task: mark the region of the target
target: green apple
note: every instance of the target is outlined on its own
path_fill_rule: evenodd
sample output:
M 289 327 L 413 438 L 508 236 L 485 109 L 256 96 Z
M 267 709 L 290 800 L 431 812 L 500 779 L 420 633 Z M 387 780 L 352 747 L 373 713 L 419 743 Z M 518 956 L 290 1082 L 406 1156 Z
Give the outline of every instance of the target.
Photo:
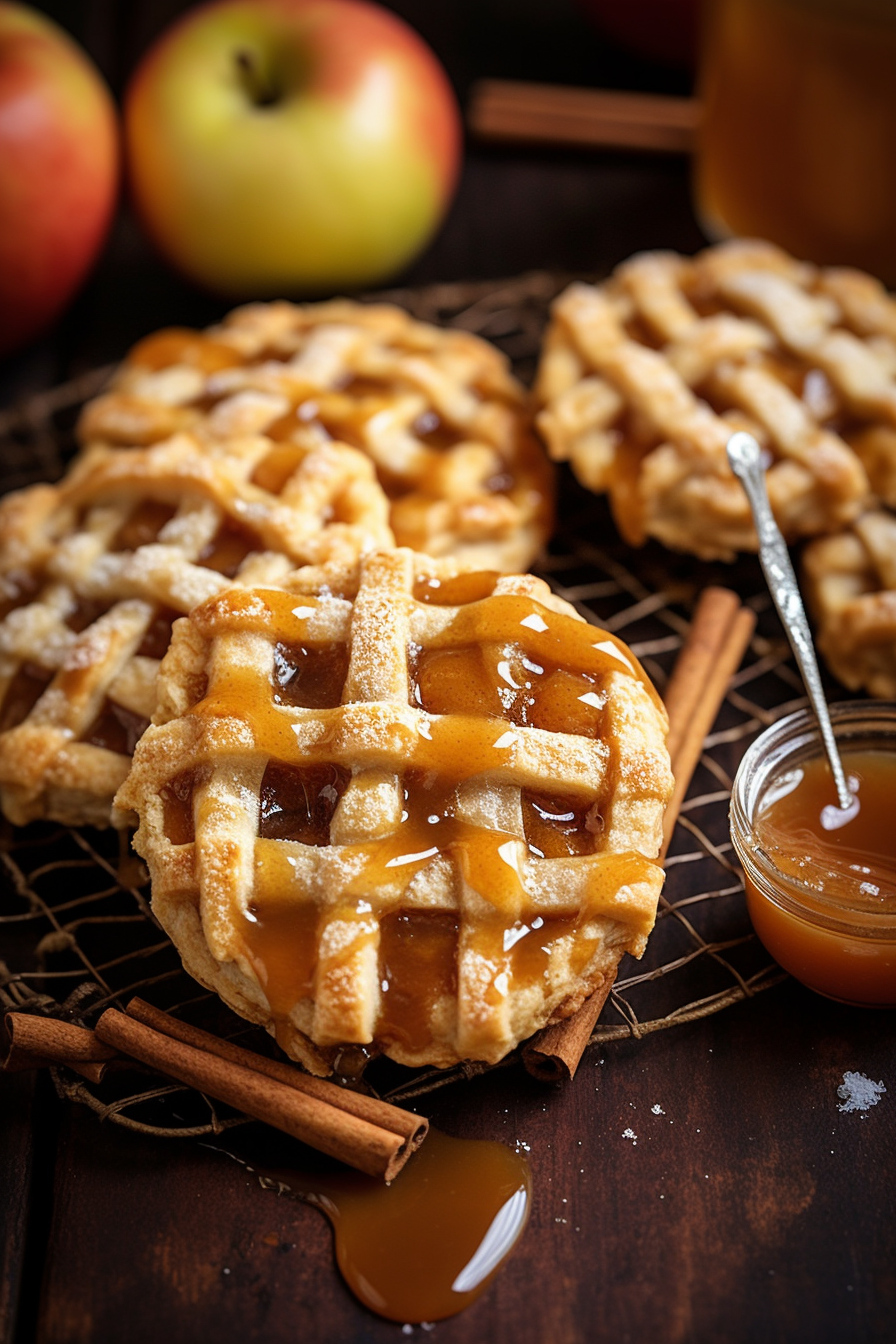
M 148 51 L 130 83 L 125 100 L 125 127 L 132 191 L 138 214 L 162 253 L 192 280 L 233 298 L 321 292 L 379 283 L 398 272 L 426 244 L 444 216 L 456 183 L 461 153 L 460 118 L 447 77 L 432 52 L 402 20 L 365 0 L 218 0 L 188 12 Z
M 101 76 L 74 40 L 48 19 L 24 5 L 0 2 L 0 355 L 34 338 L 62 312 L 85 277 L 103 244 L 116 204 L 119 160 L 117 112 Z

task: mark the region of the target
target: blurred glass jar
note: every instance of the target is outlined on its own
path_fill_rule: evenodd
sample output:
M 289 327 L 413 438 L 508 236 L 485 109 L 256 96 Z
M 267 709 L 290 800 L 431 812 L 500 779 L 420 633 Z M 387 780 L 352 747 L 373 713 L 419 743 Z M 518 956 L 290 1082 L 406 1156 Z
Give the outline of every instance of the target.
M 820 263 L 855 265 L 896 286 L 896 0 L 706 0 L 700 62 L 700 95 L 704 106 L 695 162 L 695 204 L 703 228 L 715 240 L 733 235 L 764 237 L 802 258 Z

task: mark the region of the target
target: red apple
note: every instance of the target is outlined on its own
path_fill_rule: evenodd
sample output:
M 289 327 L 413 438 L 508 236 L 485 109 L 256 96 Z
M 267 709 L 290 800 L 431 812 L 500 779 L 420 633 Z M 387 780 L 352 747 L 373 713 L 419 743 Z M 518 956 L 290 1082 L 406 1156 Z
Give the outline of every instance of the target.
M 50 20 L 27 7 L 0 2 L 0 355 L 23 344 L 52 323 L 73 296 L 102 247 L 115 205 L 118 180 L 117 112 L 100 74 L 77 44 Z
M 444 215 L 456 184 L 461 146 L 460 116 L 447 77 L 432 52 L 406 24 L 388 11 L 362 0 L 217 0 L 188 12 L 162 36 L 139 65 L 125 98 L 125 128 L 132 190 L 138 214 L 165 257 L 196 282 L 233 298 L 316 292 L 375 284 L 395 274 L 426 244 Z

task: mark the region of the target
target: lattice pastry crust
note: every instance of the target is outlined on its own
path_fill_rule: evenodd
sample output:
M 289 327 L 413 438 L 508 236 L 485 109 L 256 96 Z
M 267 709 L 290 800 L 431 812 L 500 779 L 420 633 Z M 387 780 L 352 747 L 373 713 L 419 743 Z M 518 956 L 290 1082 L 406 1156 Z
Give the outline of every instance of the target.
M 555 302 L 536 384 L 537 424 L 555 460 L 569 460 L 578 478 L 593 491 L 608 492 L 618 527 L 632 545 L 653 536 L 671 547 L 707 558 L 732 558 L 737 551 L 757 549 L 747 499 L 727 465 L 724 445 L 733 431 L 744 428 L 757 437 L 768 453 L 768 485 L 774 513 L 790 539 L 839 530 L 867 506 L 871 490 L 896 506 L 896 304 L 871 277 L 852 270 L 818 268 L 798 262 L 766 243 L 732 240 L 689 258 L 669 253 L 644 253 L 621 265 L 603 286 L 573 285 Z
M 254 436 L 232 443 L 224 454 L 182 434 L 150 448 L 125 453 L 97 446 L 80 457 L 59 486 L 38 485 L 0 501 L 0 805 L 15 825 L 45 817 L 71 824 L 109 824 L 113 796 L 128 772 L 133 747 L 156 707 L 156 671 L 169 643 L 172 620 L 230 584 L 274 581 L 301 562 L 352 561 L 360 550 L 391 543 L 387 501 L 365 456 L 347 447 L 330 443 L 309 451 Z
M 652 925 L 663 875 L 657 864 L 663 808 L 671 787 L 664 710 L 629 650 L 612 636 L 589 625 L 536 578 L 470 572 L 401 549 L 370 554 L 355 566 L 300 570 L 276 586 L 218 593 L 178 624 L 160 675 L 160 706 L 116 803 L 141 818 L 134 844 L 152 871 L 154 911 L 178 947 L 188 970 L 247 1018 L 270 1027 L 285 1050 L 315 1072 L 327 1072 L 345 1047 L 385 1053 L 406 1064 L 446 1066 L 465 1058 L 496 1061 L 540 1026 L 573 1012 L 615 967 L 623 952 L 641 953 Z
M 118 371 L 111 390 L 85 407 L 78 431 L 84 443 L 147 444 L 183 428 L 222 440 L 249 432 L 264 432 L 281 441 L 312 447 L 335 438 L 368 454 L 391 501 L 391 524 L 399 543 L 437 556 L 451 554 L 483 568 L 527 569 L 546 541 L 552 522 L 552 468 L 532 431 L 525 395 L 500 352 L 476 335 L 417 322 L 397 307 L 338 301 L 302 306 L 282 302 L 244 306 L 207 331 L 165 330 L 139 343 Z
M 885 510 L 871 510 L 858 519 L 849 530 L 832 537 L 816 539 L 806 547 L 803 557 L 803 571 L 807 596 L 817 623 L 817 644 L 833 673 L 851 690 L 865 689 L 873 696 L 896 700 L 896 516 Z

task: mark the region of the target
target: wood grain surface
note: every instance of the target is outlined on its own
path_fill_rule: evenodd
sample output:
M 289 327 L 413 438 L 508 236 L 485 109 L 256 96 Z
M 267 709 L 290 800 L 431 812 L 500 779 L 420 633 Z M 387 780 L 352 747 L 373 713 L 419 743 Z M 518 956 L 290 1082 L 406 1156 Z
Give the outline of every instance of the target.
M 434 1333 L 446 1344 L 617 1341 L 762 1340 L 778 1344 L 840 1339 L 889 1340 L 896 1283 L 893 1249 L 894 1197 L 891 1156 L 896 1142 L 896 1106 L 888 1094 L 868 1112 L 842 1113 L 837 1091 L 846 1070 L 893 1081 L 893 1051 L 887 1016 L 842 1008 L 791 984 L 702 1023 L 588 1055 L 571 1087 L 546 1090 L 520 1071 L 498 1073 L 427 1098 L 432 1121 L 453 1135 L 496 1138 L 525 1147 L 533 1170 L 533 1216 L 517 1250 L 483 1298 L 460 1316 L 437 1323 Z M 262 1188 L 255 1176 L 210 1145 L 149 1139 L 104 1127 L 88 1112 L 70 1107 L 62 1121 L 37 1338 L 50 1344 L 192 1344 L 196 1341 L 390 1341 L 399 1328 L 369 1315 L 345 1290 L 334 1266 L 329 1228 L 319 1212 Z M 293 1160 L 307 1169 L 315 1156 L 260 1132 L 251 1138 L 253 1162 Z

